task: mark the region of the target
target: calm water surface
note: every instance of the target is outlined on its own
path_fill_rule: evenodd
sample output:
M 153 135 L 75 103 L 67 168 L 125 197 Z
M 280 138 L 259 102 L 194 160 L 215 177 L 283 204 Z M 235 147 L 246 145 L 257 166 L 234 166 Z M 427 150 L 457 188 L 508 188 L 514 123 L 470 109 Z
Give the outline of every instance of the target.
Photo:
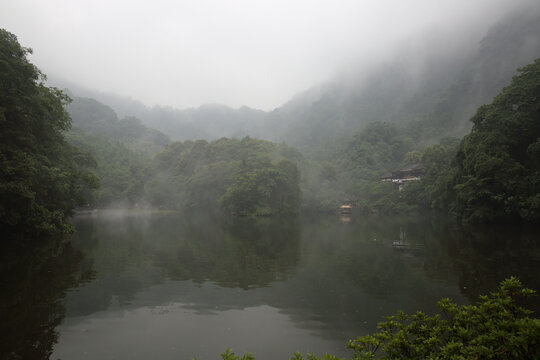
M 204 216 L 110 211 L 102 211 L 74 218 L 78 234 L 70 245 L 60 248 L 49 247 L 14 261 L 16 254 L 6 254 L 3 268 L 11 273 L 6 285 L 10 292 L 3 304 L 3 343 L 10 346 L 3 354 L 22 354 L 22 358 L 57 359 L 216 359 L 228 347 L 237 353 L 252 352 L 259 360 L 288 359 L 295 351 L 350 355 L 345 346 L 347 340 L 375 330 L 377 322 L 399 310 L 434 312 L 437 299 L 448 297 L 461 304 L 474 302 L 478 295 L 493 289 L 502 278 L 516 274 L 530 287 L 540 289 L 538 229 L 492 228 L 465 229 L 444 222 L 409 218 L 342 218 L 336 215 L 316 217 L 215 220 Z

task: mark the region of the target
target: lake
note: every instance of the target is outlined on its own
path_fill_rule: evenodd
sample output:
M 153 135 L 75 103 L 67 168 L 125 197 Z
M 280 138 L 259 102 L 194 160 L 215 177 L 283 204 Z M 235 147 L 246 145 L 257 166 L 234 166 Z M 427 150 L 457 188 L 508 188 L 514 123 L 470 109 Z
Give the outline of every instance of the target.
M 505 277 L 516 274 L 528 287 L 540 289 L 540 256 L 538 228 L 492 227 L 463 228 L 443 220 L 400 217 L 343 217 L 339 215 L 287 218 L 251 218 L 216 219 L 205 215 L 106 210 L 76 216 L 73 221 L 78 233 L 70 243 L 63 245 L 44 245 L 24 255 L 12 248 L 3 251 L 2 269 L 5 294 L 2 305 L 2 344 L 7 345 L 0 355 L 8 358 L 45 359 L 216 359 L 228 347 L 238 354 L 251 351 L 258 360 L 287 359 L 296 351 L 321 355 L 326 352 L 342 356 L 351 354 L 345 347 L 347 340 L 374 331 L 378 322 L 399 310 L 435 312 L 437 299 L 448 297 L 460 304 L 473 303 L 479 294 L 489 293 Z

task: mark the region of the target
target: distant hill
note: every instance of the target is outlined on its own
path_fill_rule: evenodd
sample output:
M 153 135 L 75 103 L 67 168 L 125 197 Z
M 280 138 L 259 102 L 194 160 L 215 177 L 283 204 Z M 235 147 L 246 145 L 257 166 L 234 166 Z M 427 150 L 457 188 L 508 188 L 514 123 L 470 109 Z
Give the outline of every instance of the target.
M 72 132 L 88 135 L 98 135 L 108 141 L 121 143 L 129 149 L 136 152 L 146 153 L 151 155 L 163 150 L 170 141 L 168 136 L 157 130 L 149 128 L 142 124 L 139 119 L 131 116 L 119 119 L 113 109 L 91 98 L 73 97 L 72 103 L 68 105 L 67 109 L 72 118 L 73 127 Z
M 88 89 L 61 79 L 55 79 L 49 82 L 59 88 L 65 89 L 74 96 L 81 96 L 94 99 L 106 105 L 121 117 L 136 117 L 146 126 L 156 129 L 166 134 L 175 141 L 193 140 L 197 139 L 214 140 L 223 137 L 235 137 L 240 138 L 247 135 L 254 136 L 259 135 L 262 122 L 268 113 L 244 106 L 236 109 L 217 104 L 206 104 L 199 107 L 180 110 L 167 106 L 160 106 L 148 107 L 139 101 L 130 98 L 108 93 Z
M 180 110 L 169 107 L 155 107 L 147 109 L 146 113 L 139 115 L 144 118 L 147 125 L 155 128 L 166 133 L 175 140 L 203 139 L 210 140 L 214 140 L 223 137 L 233 137 L 240 138 L 248 135 L 255 136 L 259 136 L 259 129 L 262 122 L 266 115 L 264 111 L 252 109 L 247 107 L 242 107 L 238 109 L 234 109 L 227 106 L 216 104 L 207 104 L 199 107 Z

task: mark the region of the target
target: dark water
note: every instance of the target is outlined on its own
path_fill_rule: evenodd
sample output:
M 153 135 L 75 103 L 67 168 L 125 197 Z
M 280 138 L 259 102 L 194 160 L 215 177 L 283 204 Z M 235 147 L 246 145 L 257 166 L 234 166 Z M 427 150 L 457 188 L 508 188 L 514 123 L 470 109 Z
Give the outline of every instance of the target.
M 461 304 L 475 302 L 478 295 L 494 289 L 500 280 L 511 275 L 519 276 L 528 287 L 540 289 L 540 254 L 538 229 L 491 227 L 464 229 L 446 222 L 411 218 L 342 218 L 338 216 L 217 220 L 195 215 L 127 213 L 105 211 L 73 219 L 79 233 L 69 245 L 43 246 L 23 255 L 14 250 L 3 251 L 3 281 L 1 358 L 50 359 L 215 359 L 228 347 L 237 353 L 252 352 L 259 359 L 288 359 L 295 351 L 349 355 L 345 348 L 346 340 L 375 330 L 377 322 L 399 310 L 435 312 L 437 299 L 448 297 Z

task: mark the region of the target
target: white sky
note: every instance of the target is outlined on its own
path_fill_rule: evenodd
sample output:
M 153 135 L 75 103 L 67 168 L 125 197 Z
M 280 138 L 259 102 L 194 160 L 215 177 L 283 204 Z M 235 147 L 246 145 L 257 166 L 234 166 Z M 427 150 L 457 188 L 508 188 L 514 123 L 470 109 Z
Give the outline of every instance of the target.
M 148 105 L 169 105 L 180 108 L 195 107 L 205 103 L 219 103 L 235 107 L 243 105 L 266 110 L 278 107 L 297 93 L 334 76 L 344 68 L 353 64 L 360 66 L 380 58 L 401 39 L 440 26 L 457 30 L 481 22 L 489 23 L 516 4 L 516 0 L 349 0 L 150 0 L 0 0 L 0 26 L 17 35 L 21 45 L 35 49 L 30 60 L 51 77 L 60 77 L 85 87 L 139 99 Z

